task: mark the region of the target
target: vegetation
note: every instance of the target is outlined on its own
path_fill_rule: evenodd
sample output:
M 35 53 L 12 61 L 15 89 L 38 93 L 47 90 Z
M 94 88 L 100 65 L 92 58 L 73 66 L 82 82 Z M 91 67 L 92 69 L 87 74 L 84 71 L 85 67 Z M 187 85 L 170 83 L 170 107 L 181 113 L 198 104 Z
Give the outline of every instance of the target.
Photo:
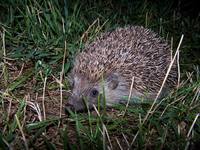
M 198 14 L 193 14 L 187 9 L 182 9 L 184 5 L 190 7 L 191 4 L 186 2 L 181 5 L 177 2 L 172 0 L 167 1 L 155 1 L 139 0 L 131 1 L 125 0 L 91 1 L 87 0 L 83 1 L 61 0 L 63 1 L 49 0 L 1 0 L 0 5 L 0 47 L 0 132 L 0 149 L 7 149 L 11 148 L 16 149 L 92 149 L 194 149 L 198 147 L 200 142 L 200 74 L 199 69 L 200 59 L 200 22 Z M 140 25 L 150 28 L 168 40 L 171 44 L 175 52 L 180 40 L 182 34 L 184 34 L 184 38 L 181 44 L 179 57 L 180 71 L 180 82 L 176 89 L 166 98 L 157 103 L 136 104 L 128 107 L 125 114 L 126 106 L 120 105 L 114 107 L 106 112 L 97 108 L 93 112 L 81 113 L 76 113 L 70 112 L 70 115 L 65 115 L 64 110 L 64 106 L 67 102 L 67 96 L 69 92 L 69 85 L 67 79 L 67 74 L 73 65 L 73 60 L 76 53 L 80 52 L 84 45 L 100 33 L 120 26 L 131 25 Z

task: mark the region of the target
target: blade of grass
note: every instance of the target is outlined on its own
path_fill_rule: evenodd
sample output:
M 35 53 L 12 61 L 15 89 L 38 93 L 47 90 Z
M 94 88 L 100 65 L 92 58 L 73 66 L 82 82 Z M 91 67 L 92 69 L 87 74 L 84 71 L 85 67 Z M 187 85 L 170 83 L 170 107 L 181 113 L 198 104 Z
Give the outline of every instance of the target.
M 174 57 L 171 62 L 168 68 L 167 72 L 163 81 L 160 89 L 159 92 L 158 92 L 156 97 L 147 113 L 144 119 L 143 120 L 142 124 L 140 125 L 143 125 L 146 121 L 148 119 L 149 115 L 153 113 L 152 110 L 158 99 L 161 92 L 166 81 L 170 71 L 174 62 L 179 51 L 180 46 L 182 42 L 184 35 L 182 35 L 180 40 L 176 51 Z M 138 130 L 131 143 L 129 149 L 130 149 L 139 133 L 139 130 Z
M 29 149 L 28 146 L 26 138 L 24 134 L 23 129 L 18 118 L 16 114 L 15 113 L 15 118 L 20 131 L 22 135 L 23 141 L 24 141 L 25 149 L 28 150 Z

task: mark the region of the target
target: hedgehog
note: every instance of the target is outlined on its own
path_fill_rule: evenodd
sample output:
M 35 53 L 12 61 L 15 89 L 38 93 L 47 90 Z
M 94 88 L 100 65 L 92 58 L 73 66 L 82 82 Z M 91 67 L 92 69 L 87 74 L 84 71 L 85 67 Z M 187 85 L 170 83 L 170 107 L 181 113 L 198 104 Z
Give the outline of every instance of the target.
M 86 45 L 82 52 L 77 55 L 76 54 L 74 66 L 69 76 L 72 84 L 72 90 L 67 103 L 66 108 L 75 111 L 81 111 L 86 110 L 86 108 L 92 109 L 94 104 L 95 105 L 99 104 L 99 98 L 102 104 L 102 100 L 104 97 L 106 106 L 111 107 L 116 104 L 124 103 L 128 102 L 126 98 L 130 92 L 130 87 L 132 83 L 131 99 L 137 99 L 141 100 L 144 99 L 151 101 L 155 99 L 157 94 L 160 89 L 171 61 L 171 49 L 167 41 L 151 30 L 140 26 L 127 26 L 125 27 L 119 27 L 112 31 L 105 32 L 99 36 L 92 42 Z M 159 98 L 164 96 L 176 86 L 177 82 L 177 69 L 176 65 L 173 65 L 164 86 Z

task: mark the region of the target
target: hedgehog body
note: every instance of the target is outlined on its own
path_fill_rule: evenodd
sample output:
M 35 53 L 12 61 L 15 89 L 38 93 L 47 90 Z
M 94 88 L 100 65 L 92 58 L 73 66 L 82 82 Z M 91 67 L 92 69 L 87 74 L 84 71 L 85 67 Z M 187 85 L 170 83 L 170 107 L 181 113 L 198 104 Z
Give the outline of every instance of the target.
M 98 95 L 104 92 L 107 105 L 112 106 L 113 104 L 127 102 L 123 98 L 129 96 L 131 84 L 133 81 L 132 98 L 135 98 L 153 100 L 156 96 L 161 86 L 171 61 L 171 49 L 167 42 L 152 31 L 143 27 L 137 26 L 129 26 L 122 28 L 118 28 L 113 31 L 107 32 L 102 34 L 84 48 L 82 52 L 76 56 L 74 67 L 71 72 L 71 76 L 73 84 L 72 94 L 69 98 L 68 107 L 70 107 L 77 111 L 85 109 L 83 99 L 87 100 L 89 108 L 97 104 Z M 173 66 L 167 79 L 162 93 L 164 94 L 175 86 L 177 82 L 177 72 L 176 65 Z

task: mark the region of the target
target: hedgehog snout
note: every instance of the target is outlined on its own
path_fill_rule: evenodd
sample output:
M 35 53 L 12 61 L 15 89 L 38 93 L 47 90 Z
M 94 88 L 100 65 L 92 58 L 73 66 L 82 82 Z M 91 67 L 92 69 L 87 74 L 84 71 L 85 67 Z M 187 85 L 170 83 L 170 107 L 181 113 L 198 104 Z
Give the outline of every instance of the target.
M 68 99 L 67 104 L 65 106 L 66 113 L 68 113 L 69 110 L 74 112 L 77 111 L 75 112 L 80 112 L 84 110 L 84 106 L 83 99 L 82 98 L 78 96 L 73 94 L 74 95 L 71 95 Z
M 70 114 L 70 111 L 74 112 L 75 110 L 73 105 L 69 103 L 68 102 L 65 106 L 65 112 L 66 114 Z
M 69 97 L 66 105 L 65 106 L 65 110 L 66 114 L 69 114 L 69 111 L 73 111 L 74 113 L 75 110 L 73 102 L 73 99 L 70 97 Z

